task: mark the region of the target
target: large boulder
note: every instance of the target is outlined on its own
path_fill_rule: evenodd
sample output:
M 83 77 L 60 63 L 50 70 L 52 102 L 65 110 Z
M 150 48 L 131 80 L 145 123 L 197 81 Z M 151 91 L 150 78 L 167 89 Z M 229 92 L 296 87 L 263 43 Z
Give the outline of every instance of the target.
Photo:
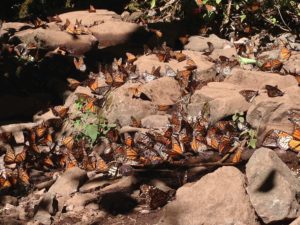
M 138 58 L 134 64 L 137 66 L 137 70 L 141 73 L 151 73 L 152 69 L 160 66 L 162 75 L 165 75 L 168 69 L 171 68 L 175 72 L 185 70 L 185 66 L 187 66 L 187 59 L 180 62 L 172 58 L 169 62 L 160 62 L 158 58 L 154 53 L 149 55 L 145 55 Z M 193 51 L 185 50 L 182 53 L 194 61 L 197 66 L 197 68 L 194 73 L 194 79 L 201 81 L 210 81 L 214 79 L 216 75 L 215 67 L 213 63 L 209 61 L 207 56 L 202 55 L 202 53 L 197 52 Z
M 293 53 L 289 59 L 289 60 L 284 63 L 283 68 L 289 73 L 296 74 L 300 74 L 300 54 L 299 52 L 295 52 L 295 54 L 293 51 Z
M 249 124 L 253 127 L 257 129 L 258 133 L 258 144 L 261 144 L 265 135 L 269 130 L 274 129 L 279 129 L 289 133 L 292 133 L 294 126 L 289 119 L 291 116 L 290 112 L 300 112 L 300 101 L 299 97 L 300 95 L 300 91 L 299 87 L 295 85 L 288 88 L 280 88 L 285 94 L 280 97 L 270 98 L 266 93 L 262 93 L 258 96 L 250 107 L 249 107 L 246 119 Z
M 65 31 L 56 30 L 52 29 L 47 29 L 40 28 L 36 29 L 29 29 L 18 32 L 13 36 L 12 35 L 12 40 L 18 40 L 24 43 L 29 44 L 33 44 L 40 48 L 48 50 L 53 50 L 59 47 L 65 48 L 73 55 L 81 55 L 89 51 L 97 46 L 98 40 L 94 36 L 90 35 L 79 35 L 75 37 L 73 35 L 69 34 Z
M 209 46 L 208 48 L 207 42 L 211 42 L 214 46 L 215 49 L 222 49 L 227 46 L 230 46 L 230 42 L 224 39 L 219 38 L 219 37 L 214 34 L 212 34 L 208 37 L 196 36 L 192 36 L 189 38 L 189 42 L 184 47 L 184 49 L 188 50 L 197 51 L 204 52 L 202 51 L 208 50 Z
M 283 122 L 287 123 L 287 116 L 281 117 L 284 110 L 295 108 L 297 101 L 296 95 L 299 93 L 298 83 L 294 77 L 289 75 L 283 76 L 277 74 L 255 71 L 250 71 L 239 69 L 233 69 L 230 76 L 225 78 L 224 82 L 212 82 L 201 89 L 196 91 L 191 98 L 191 102 L 188 106 L 188 111 L 191 116 L 198 116 L 204 105 L 208 104 L 210 111 L 210 121 L 215 122 L 223 118 L 238 112 L 248 111 L 247 120 L 252 126 L 259 129 L 259 135 L 264 130 L 266 130 L 266 122 L 270 121 L 270 124 L 281 126 Z M 265 85 L 277 85 L 282 90 L 286 92 L 283 97 L 271 98 L 266 95 Z M 259 91 L 259 95 L 251 103 L 247 102 L 243 96 L 239 92 L 242 90 L 250 90 Z M 273 108 L 266 112 L 262 113 L 269 104 Z M 275 108 L 281 112 L 281 114 L 276 113 Z M 265 103 L 260 103 L 262 98 Z M 285 107 L 288 103 L 289 107 Z M 292 106 L 291 102 L 295 103 Z
M 210 116 L 209 119 L 212 123 L 216 122 L 224 117 L 231 115 L 235 113 L 247 111 L 251 104 L 245 100 L 245 98 L 238 92 L 244 88 L 237 85 L 221 82 L 212 82 L 205 86 L 199 90 L 198 90 L 192 95 L 191 102 L 188 106 L 188 111 L 189 115 L 194 116 L 198 116 L 201 111 L 206 104 L 208 104 L 210 112 Z
M 274 151 L 266 148 L 260 148 L 255 151 L 246 166 L 246 174 L 248 182 L 247 192 L 249 193 L 250 200 L 258 215 L 266 224 L 296 218 L 300 215 L 300 206 L 299 202 L 300 186 L 300 182 L 292 173 L 286 165 L 280 159 Z
M 151 81 L 143 85 L 135 83 L 128 83 L 123 85 L 115 90 L 108 96 L 106 104 L 102 111 L 102 115 L 106 117 L 110 123 L 114 123 L 117 119 L 122 126 L 128 125 L 131 121 L 131 117 L 138 119 L 142 119 L 147 116 L 157 114 L 159 104 L 160 105 L 173 105 L 179 100 L 181 96 L 181 92 L 180 87 L 177 81 L 173 78 L 168 77 L 164 77 L 156 80 Z M 135 96 L 134 91 L 131 91 L 137 88 L 142 93 L 144 97 Z
M 142 27 L 137 24 L 133 23 L 125 22 L 121 20 L 121 16 L 111 11 L 99 9 L 97 9 L 95 13 L 90 13 L 86 10 L 87 11 L 78 11 L 70 12 L 59 15 L 64 22 L 67 18 L 74 24 L 76 20 L 81 21 L 81 24 L 89 28 L 89 29 L 99 42 L 99 45 L 101 48 L 123 44 L 129 40 L 138 36 L 142 36 L 147 32 Z
M 77 167 L 75 167 L 67 170 L 62 174 L 50 188 L 48 191 L 50 193 L 55 193 L 61 196 L 68 196 L 73 193 L 77 192 L 80 185 L 87 179 L 87 172 Z
M 245 188 L 246 183 L 244 175 L 237 169 L 233 167 L 223 167 L 205 176 L 195 183 L 186 185 L 178 189 L 176 195 L 176 199 L 165 207 L 164 215 L 159 224 L 162 225 L 215 225 L 219 224 L 226 225 L 232 224 L 247 225 L 255 225 L 259 224 L 256 219 L 255 213 L 250 203 L 249 198 L 246 193 Z
M 4 22 L 0 30 L 0 39 L 5 38 L 3 39 L 7 39 L 8 37 L 16 32 L 26 29 L 31 28 L 33 28 L 33 25 L 25 23 L 17 22 Z

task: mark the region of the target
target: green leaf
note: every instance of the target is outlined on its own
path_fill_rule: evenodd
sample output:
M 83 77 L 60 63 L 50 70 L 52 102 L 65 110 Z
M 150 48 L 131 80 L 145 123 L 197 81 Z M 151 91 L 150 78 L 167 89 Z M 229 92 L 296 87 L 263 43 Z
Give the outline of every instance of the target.
M 156 5 L 156 0 L 151 0 L 150 7 L 152 10 Z
M 236 115 L 235 113 L 232 117 L 232 120 L 235 121 L 238 119 L 237 113 Z
M 98 126 L 97 125 L 93 125 L 89 124 L 88 126 L 87 124 L 84 130 L 84 134 L 90 138 L 92 143 L 94 143 L 96 140 L 99 133 L 98 128 Z
M 239 121 L 240 123 L 244 123 L 245 121 L 244 117 L 239 117 Z
M 256 148 L 257 139 L 250 139 L 248 143 L 248 147 L 252 147 L 250 148 L 254 149 Z
M 216 4 L 220 4 L 222 0 L 216 0 Z
M 243 15 L 240 15 L 240 21 L 242 22 L 246 19 L 246 15 L 245 14 L 241 14 Z
M 242 64 L 256 64 L 257 62 L 257 60 L 248 58 L 240 57 L 239 55 L 239 62 Z

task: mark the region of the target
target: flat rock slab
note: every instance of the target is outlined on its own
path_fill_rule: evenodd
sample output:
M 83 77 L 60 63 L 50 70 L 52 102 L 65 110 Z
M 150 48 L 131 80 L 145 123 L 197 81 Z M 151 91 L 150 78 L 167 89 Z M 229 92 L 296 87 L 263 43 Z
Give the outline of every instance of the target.
M 188 113 L 192 116 L 198 116 L 204 105 L 208 104 L 210 111 L 210 121 L 215 122 L 234 113 L 248 111 L 247 120 L 252 126 L 259 129 L 259 134 L 263 133 L 266 128 L 262 125 L 271 124 L 280 126 L 284 123 L 286 124 L 288 119 L 287 116 L 282 117 L 283 110 L 287 114 L 288 113 L 287 109 L 297 108 L 299 98 L 295 98 L 299 91 L 298 83 L 294 77 L 289 75 L 283 76 L 277 74 L 255 71 L 250 71 L 239 69 L 233 69 L 230 76 L 225 78 L 224 82 L 211 82 L 206 86 L 201 89 L 196 91 L 191 98 L 191 102 L 188 106 Z M 266 92 L 265 85 L 278 85 L 278 87 L 286 93 L 283 97 L 271 98 L 267 96 Z M 243 96 L 239 92 L 242 90 L 250 90 L 259 91 L 259 95 L 251 103 L 247 102 Z M 273 108 L 271 110 L 260 113 L 269 105 Z M 280 116 L 276 111 L 280 111 Z M 288 123 L 289 128 L 292 123 Z
M 146 32 L 143 28 L 138 25 L 134 23 L 132 23 L 121 21 L 111 20 L 113 21 L 108 21 L 91 27 L 90 30 L 95 37 L 96 37 L 99 42 L 99 47 L 102 48 L 113 46 L 126 43 L 126 42 L 130 42 L 131 38 L 138 42 L 138 36 L 143 37 L 143 35 L 147 33 Z
M 79 35 L 75 37 L 65 31 L 63 31 L 48 29 L 39 28 L 37 29 L 29 29 L 18 32 L 11 39 L 17 39 L 24 43 L 29 44 L 33 44 L 40 48 L 49 50 L 53 50 L 60 47 L 67 49 L 71 54 L 76 55 L 81 55 L 89 51 L 98 45 L 98 40 L 94 36 L 90 35 Z
M 25 23 L 17 22 L 4 22 L 0 30 L 0 38 L 8 38 L 9 33 L 10 34 L 14 34 L 14 33 L 25 29 L 32 28 L 33 28 L 33 25 Z
M 272 98 L 268 97 L 267 93 L 262 93 L 255 99 L 250 107 L 249 107 L 246 118 L 247 121 L 250 125 L 258 130 L 258 144 L 262 143 L 264 137 L 267 132 L 272 129 L 277 129 L 282 130 L 289 133 L 293 133 L 294 126 L 290 120 L 290 112 L 300 112 L 300 98 L 299 100 L 300 93 L 300 89 L 297 85 L 286 88 L 282 88 L 279 84 L 280 89 L 285 93 L 284 96 Z
M 258 216 L 266 223 L 276 222 L 288 219 L 297 218 L 300 214 L 300 205 L 298 199 L 300 191 L 300 181 L 294 176 L 285 163 L 283 163 L 274 151 L 266 148 L 260 148 L 255 151 L 246 166 L 246 174 L 248 181 L 247 191 L 251 202 Z
M 107 99 L 107 102 L 105 106 L 102 111 L 102 115 L 106 117 L 110 123 L 114 123 L 118 119 L 121 125 L 124 126 L 129 125 L 131 121 L 131 117 L 138 119 L 142 119 L 149 115 L 153 115 L 157 114 L 159 105 L 173 105 L 179 100 L 181 96 L 181 92 L 180 87 L 178 83 L 174 78 L 168 77 L 163 77 L 156 80 L 151 81 L 143 85 L 135 83 L 128 83 L 123 85 L 112 92 L 110 94 Z M 145 99 L 135 96 L 133 90 L 137 88 L 139 88 L 140 92 L 147 96 Z
M 244 188 L 246 184 L 244 175 L 237 169 L 233 167 L 223 167 L 205 176 L 195 183 L 186 185 L 178 189 L 176 195 L 176 200 L 168 204 L 165 209 L 164 214 L 159 224 L 160 225 L 218 225 L 230 225 L 234 224 L 245 225 L 255 225 L 259 224 L 256 219 L 255 213 L 250 203 L 249 197 L 248 197 Z
M 78 191 L 79 185 L 86 179 L 87 179 L 87 172 L 77 167 L 75 167 L 67 170 L 62 174 L 50 188 L 47 192 L 54 193 L 55 193 L 61 196 L 67 196 Z
M 284 63 L 283 68 L 289 73 L 296 74 L 300 74 L 300 53 L 298 52 L 293 52 L 291 56 L 288 61 Z
M 116 20 L 120 21 L 121 20 L 121 16 L 112 11 L 110 11 L 103 9 L 97 9 L 95 13 L 89 13 L 88 10 L 74 11 L 61 14 L 59 16 L 62 20 L 64 22 L 68 19 L 71 23 L 75 24 L 76 20 L 81 21 L 81 24 L 88 27 L 92 27 L 93 26 L 107 21 Z
M 211 42 L 214 46 L 215 49 L 222 49 L 226 46 L 230 46 L 230 42 L 224 39 L 222 39 L 217 36 L 213 34 L 212 33 L 209 37 L 195 36 L 191 36 L 189 39 L 189 43 L 184 46 L 184 49 L 188 50 L 204 52 L 204 51 L 208 50 L 208 47 L 207 42 Z
M 160 62 L 157 56 L 153 54 L 148 55 L 140 56 L 134 64 L 138 67 L 137 68 L 140 73 L 151 73 L 153 68 L 161 67 L 161 73 L 163 76 L 166 75 L 168 68 L 171 68 L 175 72 L 186 70 L 185 66 L 187 66 L 187 60 L 180 62 L 172 58 L 169 62 Z M 209 61 L 207 56 L 202 55 L 202 53 L 188 50 L 185 50 L 181 52 L 186 55 L 186 56 L 194 61 L 198 68 L 194 72 L 194 79 L 198 80 L 205 81 L 213 80 L 216 75 L 215 64 Z
M 191 98 L 191 102 L 188 106 L 188 111 L 189 115 L 194 116 L 198 116 L 205 104 L 208 104 L 210 111 L 210 116 L 209 120 L 213 123 L 216 122 L 224 117 L 234 114 L 234 113 L 247 111 L 251 104 L 245 100 L 243 96 L 239 94 L 239 91 L 243 89 L 242 87 L 233 84 L 221 82 L 212 82 L 205 86 L 201 89 L 196 91 Z

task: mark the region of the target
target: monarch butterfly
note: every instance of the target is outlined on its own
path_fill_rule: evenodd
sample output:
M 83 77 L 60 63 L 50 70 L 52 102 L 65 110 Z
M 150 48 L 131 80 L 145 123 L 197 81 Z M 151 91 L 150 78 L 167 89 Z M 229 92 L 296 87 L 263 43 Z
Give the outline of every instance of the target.
M 54 115 L 59 117 L 62 118 L 63 118 L 67 115 L 68 109 L 69 111 L 68 107 L 66 107 L 59 105 L 61 106 L 56 106 L 52 108 L 52 111 Z
M 6 164 L 10 164 L 15 163 L 15 152 L 11 147 L 7 145 L 7 148 L 6 153 L 4 157 L 4 161 Z
M 236 151 L 231 161 L 233 162 L 231 163 L 237 163 L 241 161 L 242 151 L 243 153 L 243 148 L 239 147 Z
M 110 142 L 114 143 L 118 141 L 119 137 L 119 133 L 117 129 L 112 129 L 110 130 L 109 130 L 107 134 L 106 135 L 106 136 Z
M 158 105 L 156 106 L 158 111 L 167 111 L 173 106 L 171 105 Z
M 182 117 L 179 113 L 175 113 L 175 111 L 172 115 L 171 119 L 169 119 L 170 122 L 173 127 L 173 132 L 177 134 L 179 134 L 179 133 L 181 129 Z
M 278 147 L 283 150 L 287 150 L 290 148 L 289 144 L 292 139 L 293 141 L 293 136 L 283 131 L 279 130 L 272 130 L 268 132 L 266 137 L 263 143 L 264 147 L 267 144 L 272 147 L 274 147 L 272 146 Z M 272 140 L 276 140 L 276 144 L 272 143 Z M 291 145 L 293 143 L 292 141 Z
M 132 63 L 137 60 L 137 57 L 131 53 L 127 52 L 126 54 L 127 58 L 127 62 L 129 63 Z
M 50 157 L 51 156 L 46 156 L 43 160 L 43 164 L 48 167 L 53 167 L 54 165 L 54 163 Z
M 114 80 L 113 79 L 112 75 L 108 72 L 106 72 L 105 75 L 105 80 L 106 84 L 111 85 L 112 85 Z
M 156 143 L 153 147 L 154 151 L 156 151 L 159 156 L 164 160 L 167 160 L 168 158 L 168 154 L 166 153 L 167 149 L 166 151 L 166 146 L 161 143 Z
M 159 52 L 160 53 L 156 53 L 157 59 L 158 57 L 159 62 L 167 62 L 168 61 L 168 57 L 167 54 Z
M 95 104 L 94 104 L 96 100 L 97 99 L 93 98 L 89 97 L 91 98 L 87 99 L 87 101 L 84 107 L 82 108 L 83 112 L 89 112 L 96 113 L 97 110 Z
M 36 145 L 38 144 L 32 143 L 30 146 L 31 149 L 36 153 L 40 154 L 41 153 L 41 149 Z
M 70 153 L 68 153 L 68 156 L 66 158 L 66 164 L 65 162 L 66 166 L 66 169 L 71 169 L 69 168 L 77 167 L 78 165 L 77 161 L 74 156 Z
M 283 47 L 280 51 L 280 59 L 285 61 L 289 59 L 291 55 L 291 51 L 289 50 L 285 47 Z
M 18 178 L 21 183 L 27 186 L 28 185 L 30 184 L 29 180 L 29 176 L 27 172 L 23 168 L 19 168 L 18 171 Z
M 182 61 L 186 60 L 187 56 L 181 52 L 175 52 L 174 57 L 175 55 L 175 57 L 178 62 L 182 62 Z
M 218 146 L 218 149 L 219 153 L 224 154 L 228 153 L 229 149 L 230 150 L 232 142 L 231 138 L 228 136 L 223 135 L 221 138 L 220 142 Z
M 177 73 L 170 67 L 171 66 L 165 65 L 165 76 L 170 77 L 176 77 Z
M 80 82 L 75 79 L 71 78 L 67 78 L 68 86 L 71 90 L 75 90 L 80 84 Z
M 208 148 L 208 146 L 204 143 L 200 141 L 195 137 L 194 137 L 190 145 L 191 145 L 191 148 L 194 152 L 199 153 L 200 153 L 207 150 Z
M 269 85 L 265 85 L 265 89 L 267 90 L 267 93 L 269 97 L 279 97 L 284 95 L 284 93 L 279 89 L 277 85 L 275 86 Z
M 131 147 L 132 147 L 133 143 L 133 139 L 131 135 L 128 133 L 124 133 L 124 142 L 126 146 Z
M 293 135 L 292 133 L 293 138 L 294 139 L 290 140 L 288 144 L 290 149 L 294 151 L 300 152 L 300 129 L 298 128 L 294 130 Z
M 135 117 L 131 116 L 130 118 L 131 120 L 129 125 L 133 127 L 137 127 L 137 128 L 141 127 L 141 120 L 136 119 Z
M 152 69 L 151 74 L 155 76 L 156 77 L 160 77 L 161 76 L 160 69 L 161 71 L 161 66 L 155 67 L 157 68 L 153 67 Z
M 69 137 L 65 137 L 62 141 L 62 143 L 65 147 L 66 145 L 66 147 L 68 150 L 72 150 L 73 149 L 74 141 L 73 137 L 71 136 L 67 136 Z
M 96 13 L 96 10 L 93 5 L 90 5 L 89 9 L 88 10 L 89 13 Z
M 255 97 L 259 95 L 259 92 L 258 91 L 250 90 L 243 90 L 239 92 L 245 99 L 246 101 L 251 103 L 255 98 Z
M 126 151 L 126 155 L 127 159 L 131 160 L 135 160 L 139 157 L 138 156 L 137 150 L 132 147 L 126 147 L 125 150 Z
M 263 64 L 261 68 L 263 69 L 261 70 L 268 71 L 273 71 L 280 70 L 283 64 L 282 63 L 282 62 L 277 59 L 272 59 L 268 61 Z
M 41 140 L 40 143 L 40 144 L 45 145 L 50 147 L 53 143 L 52 135 L 48 132 L 48 134 L 44 137 L 45 138 Z
M 187 65 L 187 66 L 184 67 L 188 70 L 192 70 L 190 71 L 197 69 L 197 66 L 195 62 L 191 59 L 187 59 L 187 63 L 186 61 Z
M 26 158 L 27 152 L 27 147 L 24 147 L 24 148 L 20 153 L 16 154 L 15 158 L 15 162 L 18 163 L 16 164 L 24 162 Z
M 177 139 L 174 137 L 172 137 L 172 147 L 171 151 L 168 151 L 169 156 L 172 158 L 172 157 L 176 157 L 182 155 L 184 151 L 184 150 Z
M 76 58 L 75 57 L 73 61 L 76 69 L 82 72 L 85 72 L 86 70 L 86 65 L 85 65 L 83 57 L 79 57 L 78 59 Z M 82 32 L 80 31 L 76 29 L 77 30 L 69 31 L 72 32 L 70 33 L 75 32 L 75 34 L 79 34 Z
M 118 87 L 124 84 L 125 82 L 125 78 L 124 74 L 120 73 L 116 74 L 113 78 L 113 86 Z
M 189 133 L 187 130 L 187 128 L 183 128 L 180 133 L 179 135 L 179 139 L 181 143 L 187 144 L 191 141 L 191 137 L 192 133 Z
M 11 187 L 12 185 L 10 181 L 2 176 L 0 176 L 0 190 L 6 189 Z
M 98 172 L 99 171 L 103 172 L 108 170 L 108 166 L 106 162 L 99 156 L 96 154 L 95 153 L 96 164 L 95 168 Z
M 35 133 L 38 138 L 41 138 L 45 134 L 47 130 L 47 126 L 46 126 L 43 124 L 40 125 L 35 128 L 34 129 Z

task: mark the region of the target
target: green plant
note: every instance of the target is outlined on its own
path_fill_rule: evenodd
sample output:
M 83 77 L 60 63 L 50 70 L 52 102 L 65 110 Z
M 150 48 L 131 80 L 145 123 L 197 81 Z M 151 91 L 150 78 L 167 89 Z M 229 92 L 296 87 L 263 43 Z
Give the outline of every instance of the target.
M 251 128 L 248 127 L 250 126 L 246 123 L 245 116 L 245 115 L 242 111 L 241 113 L 237 113 L 232 116 L 232 119 L 233 121 L 241 132 L 240 135 L 241 138 L 247 141 L 247 147 L 254 149 L 256 148 L 257 138 L 257 131 Z
M 248 129 L 244 131 L 240 134 L 240 136 L 246 138 L 247 140 L 247 147 L 254 149 L 256 148 L 257 140 L 257 134 L 256 130 L 249 128 L 251 129 Z
M 105 118 L 101 117 L 100 118 L 96 112 L 87 111 L 83 111 L 84 106 L 85 107 L 86 102 L 87 103 L 85 99 L 79 98 L 75 101 L 74 107 L 76 111 L 77 109 L 76 115 L 78 115 L 75 120 L 71 120 L 71 123 L 73 128 L 73 132 L 77 140 L 84 139 L 86 139 L 89 144 L 92 145 L 95 143 L 100 136 L 104 136 L 112 129 L 116 127 L 116 124 L 110 124 Z

